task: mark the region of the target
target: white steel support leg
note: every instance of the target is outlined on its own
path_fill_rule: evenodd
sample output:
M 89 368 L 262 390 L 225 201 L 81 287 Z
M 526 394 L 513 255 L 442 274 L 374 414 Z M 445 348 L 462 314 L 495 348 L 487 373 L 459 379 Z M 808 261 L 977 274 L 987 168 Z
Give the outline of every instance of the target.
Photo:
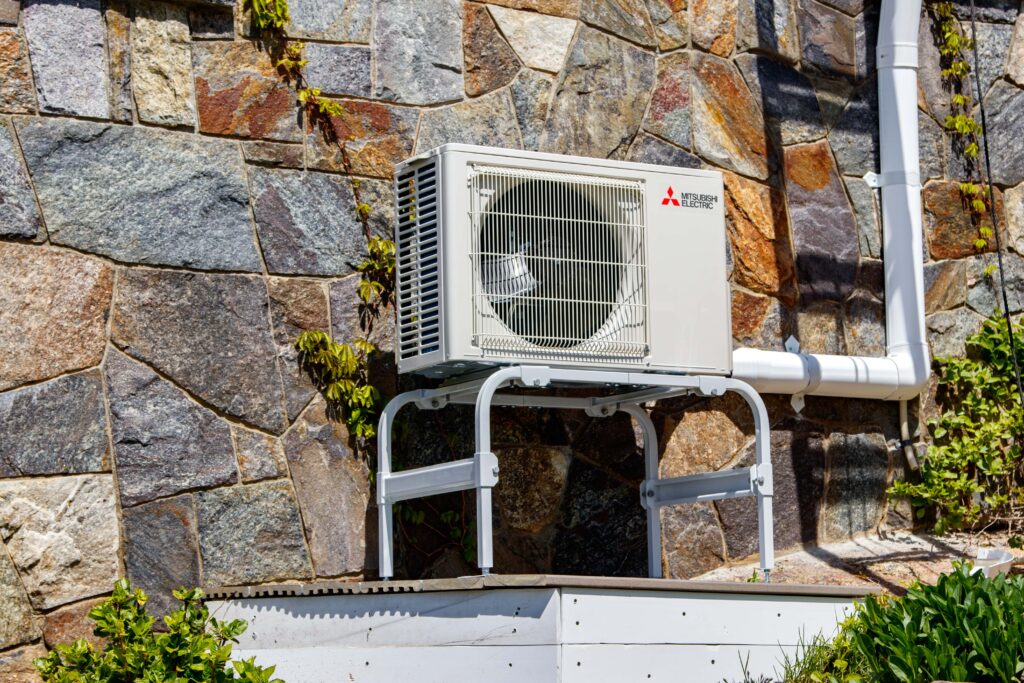
M 493 565 L 493 541 L 492 488 L 497 482 L 498 471 L 497 460 L 491 451 L 490 428 L 490 413 L 495 392 L 502 386 L 513 379 L 523 378 L 523 369 L 519 367 L 509 367 L 497 371 L 484 382 L 477 395 L 475 407 L 475 458 L 478 469 L 478 481 L 476 489 L 477 563 L 483 575 L 488 575 Z M 492 478 L 488 479 L 483 468 L 493 461 Z
M 642 431 L 645 461 L 645 480 L 656 480 L 659 476 L 659 450 L 656 429 L 647 412 L 640 406 L 633 404 L 619 406 L 621 410 L 634 418 Z M 653 505 L 645 505 L 647 524 L 648 571 L 650 578 L 662 578 L 662 550 L 660 516 L 660 509 Z M 645 490 L 641 495 L 647 495 Z
M 423 398 L 427 391 L 412 391 L 397 395 L 388 403 L 382 412 L 378 422 L 378 471 L 376 483 L 378 512 L 379 540 L 379 575 L 386 581 L 394 576 L 393 517 L 393 504 L 387 500 L 385 493 L 387 480 L 391 474 L 392 430 L 396 414 L 405 406 Z
M 770 425 L 765 405 L 759 394 L 748 384 L 739 380 L 729 380 L 729 389 L 738 392 L 746 401 L 754 414 L 755 440 L 755 462 L 757 470 L 757 477 L 755 484 L 758 520 L 760 565 L 766 582 L 770 580 L 770 573 L 774 566 L 774 532 L 772 499 L 773 495 L 773 476 L 770 446 Z

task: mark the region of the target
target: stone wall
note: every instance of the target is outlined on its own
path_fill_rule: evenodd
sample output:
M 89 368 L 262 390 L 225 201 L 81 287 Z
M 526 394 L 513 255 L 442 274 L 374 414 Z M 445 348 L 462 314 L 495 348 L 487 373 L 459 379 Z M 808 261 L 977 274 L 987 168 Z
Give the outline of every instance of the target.
M 25 664 L 47 646 L 83 632 L 81 615 L 124 573 L 153 594 L 158 611 L 168 607 L 170 587 L 375 575 L 376 542 L 369 469 L 298 369 L 290 343 L 301 329 L 325 329 L 349 339 L 357 328 L 353 270 L 363 241 L 338 152 L 306 127 L 291 91 L 253 37 L 246 14 L 233 0 L 182 3 L 147 0 L 0 0 L 0 550 L 0 674 L 7 680 L 31 680 Z M 725 180 L 736 344 L 776 349 L 793 334 L 808 351 L 878 355 L 883 352 L 882 262 L 877 201 L 860 176 L 879 164 L 874 49 L 878 8 L 859 0 L 520 0 L 293 0 L 289 34 L 306 41 L 309 79 L 343 100 L 353 168 L 374 208 L 375 230 L 389 232 L 392 164 L 443 142 L 475 143 L 723 170 Z M 636 496 L 643 466 L 631 423 L 556 412 L 503 412 L 495 439 L 503 471 L 497 494 L 497 570 L 643 575 L 645 522 Z M 776 542 L 779 549 L 840 539 L 907 519 L 887 506 L 883 489 L 902 469 L 886 442 L 897 437 L 894 403 L 812 399 L 798 416 L 783 397 L 769 397 L 776 468 Z M 920 113 L 927 247 L 928 326 L 936 354 L 962 354 L 965 338 L 995 306 L 993 290 L 957 197 L 958 163 L 939 124 L 949 107 L 928 22 L 922 27 Z M 1011 304 L 1020 311 L 1024 276 L 1024 22 L 1016 0 L 979 2 L 983 77 L 993 146 L 993 173 L 1009 228 Z M 750 461 L 752 428 L 743 405 L 730 399 L 666 404 L 653 412 L 662 435 L 664 476 L 729 467 Z M 666 572 L 686 578 L 756 552 L 756 521 L 750 500 L 665 510 Z M 402 525 L 399 570 L 408 577 L 472 572 L 440 516 L 473 508 L 456 494 L 424 503 L 425 523 Z M 401 433 L 398 456 L 406 465 L 439 462 L 472 450 L 467 412 L 417 415 Z M 388 393 L 398 386 L 385 357 L 375 372 Z

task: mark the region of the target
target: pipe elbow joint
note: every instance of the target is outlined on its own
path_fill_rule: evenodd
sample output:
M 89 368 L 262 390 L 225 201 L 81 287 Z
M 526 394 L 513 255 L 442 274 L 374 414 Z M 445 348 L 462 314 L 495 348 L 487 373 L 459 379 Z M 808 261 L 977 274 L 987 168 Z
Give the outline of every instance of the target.
M 889 358 L 895 363 L 898 375 L 898 385 L 890 400 L 907 400 L 918 396 L 927 388 L 931 373 L 931 357 L 927 342 L 913 343 L 894 349 L 890 349 Z

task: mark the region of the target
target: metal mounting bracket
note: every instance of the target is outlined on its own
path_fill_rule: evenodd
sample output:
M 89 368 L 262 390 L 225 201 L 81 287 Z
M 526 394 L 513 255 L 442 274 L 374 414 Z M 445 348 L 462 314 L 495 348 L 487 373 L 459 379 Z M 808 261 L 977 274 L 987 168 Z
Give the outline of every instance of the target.
M 727 377 L 655 374 L 621 371 L 567 369 L 542 366 L 514 366 L 497 369 L 491 374 L 430 390 L 409 391 L 392 398 L 382 412 L 378 427 L 378 471 L 376 479 L 379 526 L 379 573 L 385 580 L 394 576 L 394 502 L 461 490 L 476 490 L 477 554 L 481 573 L 488 574 L 493 564 L 492 514 L 491 495 L 499 480 L 499 463 L 490 445 L 490 415 L 492 406 L 538 407 L 582 410 L 593 417 L 605 417 L 621 411 L 633 417 L 644 436 L 645 478 L 640 488 L 641 504 L 647 512 L 649 576 L 662 576 L 660 507 L 753 495 L 757 501 L 761 567 L 767 578 L 774 563 L 772 502 L 773 485 L 767 412 L 759 395 L 747 383 Z M 750 467 L 664 479 L 659 478 L 659 454 L 657 430 L 643 406 L 661 399 L 693 394 L 715 398 L 731 391 L 743 396 L 754 415 L 756 463 Z M 397 413 L 408 404 L 426 410 L 436 410 L 454 404 L 475 405 L 475 454 L 470 458 L 392 473 L 392 429 Z M 592 387 L 605 393 L 609 385 L 627 388 L 622 393 L 589 397 L 570 397 L 529 392 L 501 393 L 502 387 L 513 386 L 536 390 L 551 386 L 553 382 Z

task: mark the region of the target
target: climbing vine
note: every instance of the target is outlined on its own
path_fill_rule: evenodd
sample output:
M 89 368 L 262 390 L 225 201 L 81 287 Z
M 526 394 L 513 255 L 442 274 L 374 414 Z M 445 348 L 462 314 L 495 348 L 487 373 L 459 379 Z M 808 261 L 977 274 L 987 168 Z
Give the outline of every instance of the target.
M 373 234 L 370 225 L 372 208 L 362 198 L 359 178 L 355 177 L 346 145 L 348 141 L 334 123 L 346 114 L 342 103 L 322 94 L 321 89 L 306 81 L 304 70 L 307 64 L 303 42 L 287 38 L 284 28 L 290 20 L 287 0 L 246 0 L 254 24 L 268 48 L 281 75 L 295 86 L 297 100 L 306 115 L 309 126 L 316 129 L 324 140 L 338 149 L 343 171 L 350 184 L 355 204 L 355 212 L 366 242 L 366 256 L 356 269 L 360 277 L 358 287 L 358 316 L 363 336 L 347 342 L 336 341 L 326 331 L 312 330 L 301 333 L 294 342 L 301 365 L 328 403 L 329 416 L 344 420 L 359 449 L 365 453 L 376 431 L 376 419 L 380 411 L 381 393 L 371 382 L 369 362 L 378 348 L 370 341 L 375 323 L 394 301 L 396 247 L 392 240 Z M 461 504 L 458 510 L 438 508 L 429 500 L 395 504 L 401 537 L 428 562 L 448 548 L 459 548 L 465 562 L 472 562 L 476 556 L 475 525 L 467 511 L 466 494 L 460 491 Z M 417 536 L 441 541 L 440 546 L 431 551 L 417 546 Z
M 973 40 L 964 34 L 952 2 L 930 2 L 929 9 L 934 22 L 936 38 L 941 59 L 941 76 L 950 92 L 950 113 L 944 118 L 943 126 L 953 137 L 953 149 L 962 156 L 967 177 L 960 181 L 959 188 L 964 209 L 971 215 L 972 221 L 979 231 L 973 245 L 980 250 L 986 248 L 994 235 L 992 226 L 984 223 L 992 200 L 988 187 L 982 183 L 979 164 L 979 136 L 983 134 L 982 126 L 973 116 L 974 99 L 970 91 L 970 78 L 971 68 L 965 53 L 973 48 Z
M 920 480 L 916 482 L 897 481 L 889 491 L 892 496 L 911 499 L 920 519 L 931 509 L 937 513 L 936 532 L 960 529 L 982 529 L 991 524 L 1005 525 L 1011 533 L 1011 543 L 1020 546 L 1024 530 L 1024 457 L 1018 435 L 1024 434 L 1024 416 L 1014 380 L 1012 348 L 1006 319 L 998 315 L 985 321 L 980 331 L 967 339 L 968 358 L 939 358 L 939 391 L 937 400 L 944 411 L 941 416 L 928 422 L 933 442 L 921 464 Z M 1024 331 L 1014 324 L 1016 354 L 1024 353 Z
M 356 268 L 360 278 L 357 290 L 360 327 L 364 335 L 349 342 L 337 342 L 326 332 L 318 330 L 305 331 L 293 342 L 299 353 L 299 362 L 327 401 L 332 417 L 343 419 L 360 448 L 375 435 L 375 421 L 380 408 L 381 394 L 371 381 L 369 363 L 371 357 L 378 349 L 370 340 L 376 322 L 393 301 L 396 246 L 392 240 L 373 234 L 370 224 L 372 208 L 362 198 L 360 180 L 355 177 L 347 148 L 348 139 L 338 129 L 335 121 L 346 113 L 341 102 L 323 95 L 321 89 L 306 82 L 305 73 L 304 43 L 289 39 L 283 30 L 290 19 L 287 0 L 247 0 L 253 23 L 266 41 L 275 60 L 275 65 L 284 78 L 295 85 L 297 100 L 306 114 L 308 125 L 318 131 L 324 140 L 338 149 L 344 173 L 349 182 L 354 200 L 356 217 L 360 224 L 366 244 L 366 257 Z

